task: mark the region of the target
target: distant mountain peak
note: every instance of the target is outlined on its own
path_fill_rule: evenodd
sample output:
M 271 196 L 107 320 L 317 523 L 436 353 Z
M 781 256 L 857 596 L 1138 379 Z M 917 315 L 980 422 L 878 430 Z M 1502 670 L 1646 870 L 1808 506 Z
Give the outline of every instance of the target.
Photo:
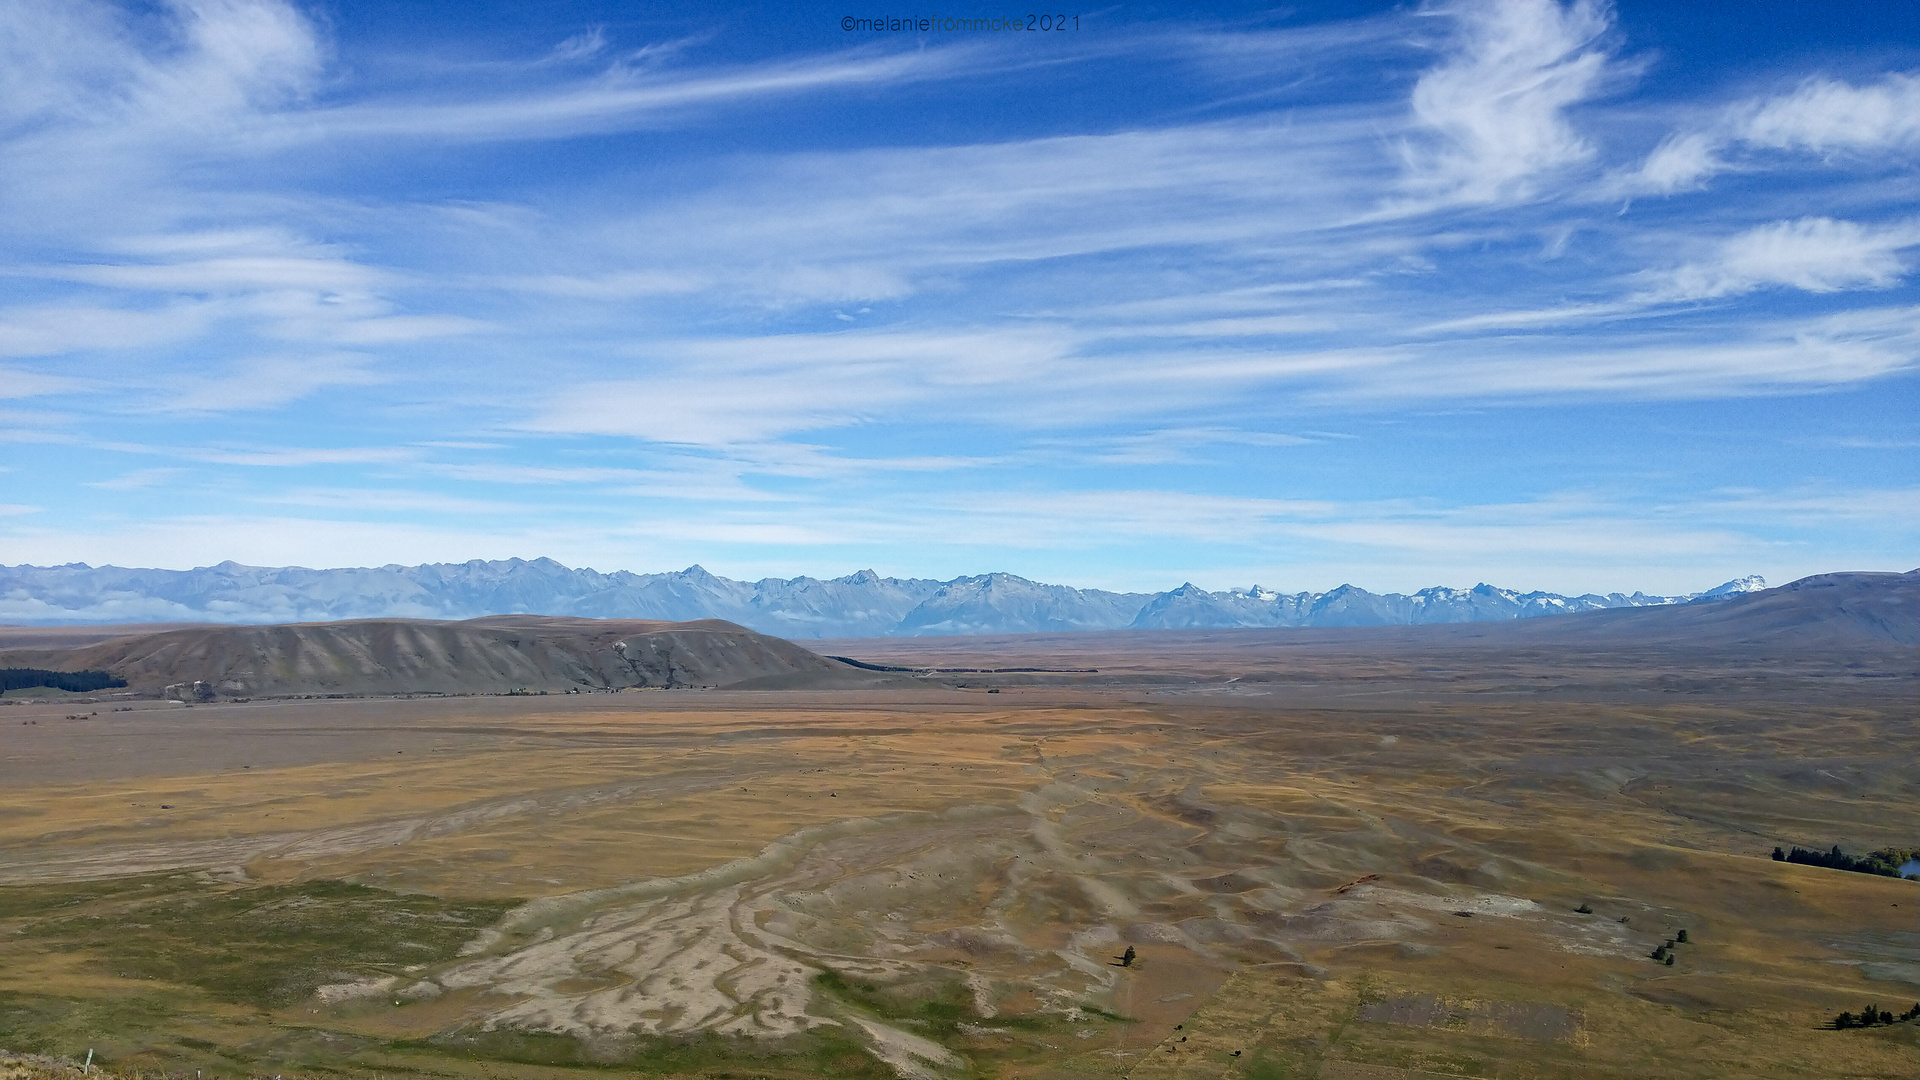
M 1764 590 L 1768 587 L 1764 578 L 1759 575 L 1751 575 L 1732 580 L 1708 590 L 1699 595 L 1700 599 L 1737 595 Z
M 183 572 L 86 565 L 0 567 L 0 623 L 54 624 L 160 622 L 275 623 L 374 618 L 462 619 L 510 613 L 660 620 L 722 619 L 782 637 L 807 638 L 1221 627 L 1356 626 L 1498 621 L 1619 608 L 1724 600 L 1766 588 L 1760 576 L 1740 578 L 1702 593 L 1674 596 L 1519 593 L 1482 582 L 1468 590 L 1436 585 L 1413 594 L 1375 594 L 1348 582 L 1324 593 L 1283 594 L 1258 586 L 1213 593 L 1189 581 L 1161 594 L 1123 593 L 1041 583 L 1004 571 L 936 580 L 887 578 L 868 568 L 827 582 L 806 576 L 745 582 L 714 575 L 698 564 L 669 573 L 598 572 L 541 558 L 361 568 L 253 567 L 231 561 Z

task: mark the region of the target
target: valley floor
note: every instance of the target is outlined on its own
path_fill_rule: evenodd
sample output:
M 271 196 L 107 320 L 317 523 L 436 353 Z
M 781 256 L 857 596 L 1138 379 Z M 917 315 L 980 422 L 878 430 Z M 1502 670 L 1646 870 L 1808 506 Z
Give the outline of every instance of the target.
M 91 1047 L 108 1072 L 565 1078 L 613 1069 L 659 1076 L 1325 1077 L 1911 1077 L 1920 1025 L 1827 1031 L 1835 1012 L 1920 1000 L 1920 883 L 1772 862 L 1775 844 L 1914 847 L 1920 752 L 1911 670 L 1717 682 L 1711 670 L 1607 675 L 1570 661 L 1462 680 L 1458 668 L 1334 664 L 1292 681 L 971 679 L 896 690 L 763 693 L 669 691 L 566 697 L 250 702 L 184 707 L 101 699 L 0 705 L 0 1049 L 78 1061 Z M 1671 965 L 1648 956 L 1686 929 Z

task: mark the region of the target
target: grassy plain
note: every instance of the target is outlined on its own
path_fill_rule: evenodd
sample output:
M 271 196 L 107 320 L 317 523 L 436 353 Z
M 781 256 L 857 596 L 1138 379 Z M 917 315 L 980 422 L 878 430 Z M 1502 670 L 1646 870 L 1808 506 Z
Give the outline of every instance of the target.
M 1835 1011 L 1920 1000 L 1920 884 L 1770 861 L 1773 845 L 1912 846 L 1920 802 L 1913 663 L 1896 652 L 1835 665 L 1634 658 L 1304 655 L 1248 665 L 1216 652 L 1174 671 L 1137 652 L 1095 657 L 1060 646 L 1063 666 L 1103 667 L 1103 676 L 959 675 L 917 690 L 734 693 L 672 691 L 567 697 L 259 702 L 184 707 L 115 701 L 5 704 L 0 722 L 0 1049 L 77 1060 L 90 1046 L 111 1072 L 573 1078 L 620 1072 L 662 1076 L 1302 1077 L 1407 1080 L 1447 1077 L 1912 1077 L 1920 1025 L 1825 1031 Z M 1685 927 L 1671 967 L 1646 955 Z

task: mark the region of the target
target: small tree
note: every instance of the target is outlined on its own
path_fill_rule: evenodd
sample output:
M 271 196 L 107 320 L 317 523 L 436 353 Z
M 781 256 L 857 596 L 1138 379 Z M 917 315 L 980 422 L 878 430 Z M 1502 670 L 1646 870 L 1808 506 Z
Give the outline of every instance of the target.
M 1678 930 L 1675 939 L 1679 943 L 1688 943 L 1689 939 L 1688 932 L 1685 928 Z
M 1651 958 L 1657 961 L 1666 959 L 1668 955 L 1667 946 L 1663 944 L 1657 947 L 1650 955 Z
M 1834 1018 L 1834 1027 L 1839 1030 L 1844 1030 L 1852 1028 L 1855 1023 L 1854 1017 L 1850 1012 L 1842 1011 Z
M 1771 858 L 1775 861 L 1786 861 L 1787 857 L 1786 853 L 1782 847 L 1777 846 L 1773 849 Z
M 1670 953 L 1665 956 L 1664 962 L 1666 966 L 1673 966 L 1675 962 L 1675 954 Z

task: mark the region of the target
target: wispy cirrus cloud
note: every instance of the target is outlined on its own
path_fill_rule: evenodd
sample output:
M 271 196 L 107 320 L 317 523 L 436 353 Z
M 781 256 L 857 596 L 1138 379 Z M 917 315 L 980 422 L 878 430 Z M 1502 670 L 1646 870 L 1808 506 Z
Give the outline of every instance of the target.
M 1787 93 L 1745 100 L 1725 109 L 1716 121 L 1700 129 L 1678 131 L 1666 138 L 1634 171 L 1621 174 L 1615 186 L 1624 193 L 1666 194 L 1698 189 L 1714 176 L 1730 169 L 1766 168 L 1765 161 L 1735 159 L 1732 155 L 1765 151 L 1868 155 L 1902 151 L 1920 143 L 1920 76 L 1895 72 L 1864 86 L 1824 77 L 1809 78 Z
M 166 345 L 191 338 L 202 332 L 215 313 L 205 304 L 188 300 L 174 300 L 159 308 L 126 308 L 87 304 L 61 303 L 0 309 L 0 356 L 59 356 L 84 350 L 112 350 Z
M 1830 293 L 1853 289 L 1882 289 L 1897 283 L 1908 270 L 1900 252 L 1920 244 L 1920 224 L 1908 221 L 1874 227 L 1823 216 L 1771 223 L 1746 230 L 1722 241 L 1710 259 L 1652 275 L 1656 282 L 1648 298 L 1658 300 L 1708 299 L 1743 293 L 1769 286 L 1786 286 L 1812 293 Z
M 684 120 L 690 110 L 826 91 L 893 85 L 952 77 L 976 69 L 984 58 L 977 50 L 951 46 L 936 50 L 880 54 L 852 51 L 803 60 L 716 71 L 611 73 L 580 85 L 538 90 L 480 100 L 367 103 L 307 110 L 261 124 L 254 137 L 271 146 L 348 139 L 425 137 L 445 140 L 550 139 Z
M 119 454 L 147 455 L 217 465 L 269 468 L 298 468 L 322 465 L 384 464 L 416 460 L 420 455 L 419 450 L 407 447 L 197 446 L 187 445 L 174 446 L 103 441 L 91 444 L 93 448 Z
M 1409 138 L 1402 148 L 1409 166 L 1408 185 L 1423 197 L 1476 203 L 1527 197 L 1544 175 L 1594 158 L 1595 148 L 1570 122 L 1565 110 L 1597 93 L 1608 77 L 1609 56 L 1601 40 L 1611 23 L 1605 6 L 1592 0 L 1579 0 L 1567 6 L 1551 3 L 1460 3 L 1429 10 L 1455 21 L 1458 37 L 1448 55 L 1419 79 L 1410 100 L 1414 116 L 1433 135 Z
M 331 353 L 318 355 L 253 357 L 239 363 L 229 373 L 217 376 L 197 376 L 176 380 L 143 397 L 134 408 L 140 411 L 211 414 L 274 408 L 292 403 L 323 389 L 341 386 L 373 386 L 385 380 L 369 369 L 370 357 L 354 354 Z
M 1628 577 L 1634 543 L 1690 567 L 1762 557 L 1773 542 L 1734 499 L 1679 526 L 1612 508 L 1523 510 L 1604 470 L 1644 485 L 1649 506 L 1771 469 L 1789 489 L 1820 450 L 1768 457 L 1772 428 L 1816 434 L 1838 408 L 1906 392 L 1920 350 L 1911 277 L 1910 73 L 1816 75 L 1753 58 L 1739 84 L 1781 88 L 1731 105 L 1637 83 L 1636 11 L 1552 0 L 1438 4 L 1343 20 L 1270 13 L 1193 28 L 1127 24 L 1043 47 L 983 39 L 739 47 L 723 33 L 673 24 L 648 41 L 617 17 L 509 35 L 527 48 L 424 39 L 402 55 L 281 0 L 211 0 L 140 13 L 102 2 L 23 0 L 0 13 L 0 257 L 10 298 L 0 316 L 0 391 L 24 395 L 3 436 L 29 466 L 7 475 L 67 523 L 13 552 L 86 544 L 88 507 L 58 492 L 102 489 L 163 519 L 200 492 L 275 510 L 252 522 L 294 562 L 324 551 L 297 523 L 322 520 L 340 559 L 540 552 L 636 568 L 721 558 L 791 573 L 943 551 L 954 572 L 990 568 L 1004 549 L 1063 579 L 1202 573 L 1219 549 L 1266 579 L 1304 559 L 1388 586 L 1395 567 L 1532 565 L 1570 585 L 1585 562 Z M 211 517 L 140 535 L 173 553 L 222 536 Z M 1668 442 L 1730 476 L 1679 480 L 1645 449 Z M 1782 413 L 1682 437 L 1661 416 Z M 187 470 L 117 487 L 130 453 Z
M 1858 86 L 1830 78 L 1810 79 L 1788 94 L 1748 104 L 1736 111 L 1733 127 L 1740 140 L 1757 147 L 1804 150 L 1817 153 L 1895 149 L 1920 145 L 1920 75 L 1893 72 L 1876 83 Z

